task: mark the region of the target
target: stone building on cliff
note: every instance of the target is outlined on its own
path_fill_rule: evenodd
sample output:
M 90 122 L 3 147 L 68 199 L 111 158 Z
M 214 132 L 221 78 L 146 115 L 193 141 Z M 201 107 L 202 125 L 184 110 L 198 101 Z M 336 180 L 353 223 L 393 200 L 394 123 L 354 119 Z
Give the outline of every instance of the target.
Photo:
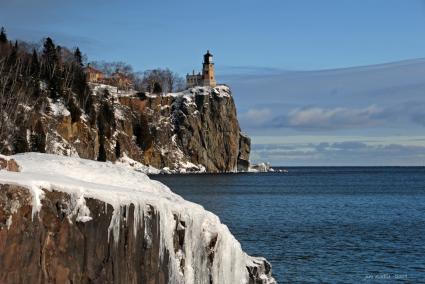
M 89 82 L 96 83 L 100 83 L 104 80 L 105 76 L 103 72 L 95 68 L 93 68 L 89 63 L 88 65 L 84 70 L 86 74 L 87 80 Z
M 130 90 L 133 86 L 133 80 L 127 75 L 125 73 L 118 69 L 110 76 L 108 76 L 104 73 L 88 64 L 86 68 L 84 68 L 85 73 L 87 82 L 91 83 L 100 84 L 104 84 L 116 87 L 120 90 Z
M 186 85 L 188 88 L 198 86 L 206 86 L 215 87 L 217 84 L 215 77 L 214 64 L 212 60 L 213 55 L 208 50 L 206 54 L 204 54 L 204 60 L 203 64 L 202 73 L 195 74 L 194 70 L 191 74 L 187 74 L 186 77 Z

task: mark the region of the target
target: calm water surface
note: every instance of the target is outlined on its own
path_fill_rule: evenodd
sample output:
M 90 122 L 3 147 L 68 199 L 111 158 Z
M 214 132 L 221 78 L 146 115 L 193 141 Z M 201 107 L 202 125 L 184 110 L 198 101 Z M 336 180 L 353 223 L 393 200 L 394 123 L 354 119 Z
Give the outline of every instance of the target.
M 279 283 L 394 283 L 425 283 L 425 168 L 412 168 L 289 168 L 289 173 L 206 175 L 184 175 L 152 176 L 169 186 L 186 199 L 200 204 L 220 217 L 221 221 L 227 225 L 249 255 L 265 256 L 272 264 L 273 274 Z

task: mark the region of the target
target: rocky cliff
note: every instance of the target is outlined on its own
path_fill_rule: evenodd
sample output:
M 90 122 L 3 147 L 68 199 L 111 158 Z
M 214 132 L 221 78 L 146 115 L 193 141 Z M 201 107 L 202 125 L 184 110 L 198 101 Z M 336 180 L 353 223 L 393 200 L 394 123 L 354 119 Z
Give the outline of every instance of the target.
M 20 126 L 23 140 L 28 143 L 37 142 L 37 147 L 28 150 L 71 156 L 77 156 L 85 159 L 114 161 L 122 157 L 127 157 L 140 163 L 171 172 L 203 171 L 212 172 L 231 172 L 247 170 L 249 163 L 250 139 L 241 133 L 237 118 L 235 105 L 229 88 L 225 86 L 192 88 L 183 92 L 163 95 L 129 93 L 122 93 L 113 88 L 103 85 L 92 85 L 91 106 L 84 109 L 71 109 L 70 104 L 62 99 L 55 101 L 50 100 L 44 105 L 38 107 L 28 113 Z
M 276 283 L 271 276 L 271 267 L 265 259 L 250 257 L 243 252 L 239 244 L 216 216 L 197 205 L 186 201 L 158 182 L 151 180 L 145 175 L 126 168 L 122 166 L 54 155 L 28 153 L 10 158 L 0 155 L 0 279 L 0 283 L 194 283 L 222 284 L 245 283 Z

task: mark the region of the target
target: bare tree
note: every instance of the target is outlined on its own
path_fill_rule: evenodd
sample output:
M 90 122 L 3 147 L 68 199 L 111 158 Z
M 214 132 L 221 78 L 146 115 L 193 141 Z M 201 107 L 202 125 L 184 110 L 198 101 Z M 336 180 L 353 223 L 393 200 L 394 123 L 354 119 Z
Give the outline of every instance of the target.
M 131 65 L 124 62 L 118 61 L 114 62 L 98 61 L 94 61 L 90 62 L 90 66 L 91 65 L 97 69 L 98 69 L 104 73 L 105 75 L 110 76 L 117 71 L 121 72 L 127 76 L 130 76 L 134 74 L 133 69 Z
M 2 58 L 0 61 L 0 153 L 10 150 L 11 146 L 8 144 L 15 141 L 18 129 L 18 119 L 24 109 L 29 99 L 27 93 L 28 86 L 19 81 L 21 74 L 25 73 L 25 68 L 28 68 L 19 58 L 14 65 L 8 68 L 6 58 Z
M 168 69 L 161 69 L 157 69 L 149 70 L 144 72 L 143 77 L 141 82 L 141 86 L 143 90 L 149 92 L 153 92 L 155 86 L 159 85 L 164 93 L 168 93 L 173 92 L 180 91 L 184 89 L 184 80 L 177 73 L 173 72 L 167 68 Z

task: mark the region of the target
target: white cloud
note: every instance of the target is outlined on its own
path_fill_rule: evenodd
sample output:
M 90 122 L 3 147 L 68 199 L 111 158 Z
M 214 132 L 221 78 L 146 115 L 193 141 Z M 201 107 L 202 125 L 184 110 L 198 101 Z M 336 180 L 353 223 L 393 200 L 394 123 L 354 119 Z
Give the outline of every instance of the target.
M 287 144 L 271 144 L 253 145 L 252 152 L 253 157 L 253 162 L 267 161 L 272 163 L 272 165 L 299 166 L 377 166 L 405 166 L 410 165 L 423 166 L 425 162 L 425 144 L 421 145 L 385 144 L 366 143 L 358 141 L 345 141 L 347 142 L 330 143 L 326 142 L 310 143 L 299 143 L 288 146 Z
M 298 108 L 291 111 L 286 115 L 277 118 L 273 121 L 273 125 L 279 127 L 288 127 L 302 129 L 339 129 L 361 127 L 371 126 L 379 124 L 381 122 L 378 116 L 381 114 L 382 110 L 373 105 L 365 108 L 357 109 L 351 109 L 343 107 L 331 108 L 310 107 L 306 108 Z
M 245 122 L 243 123 L 245 123 L 252 126 L 260 126 L 267 122 L 271 119 L 273 114 L 271 110 L 267 108 L 263 108 L 261 109 L 250 109 L 246 112 L 241 114 L 239 118 Z

